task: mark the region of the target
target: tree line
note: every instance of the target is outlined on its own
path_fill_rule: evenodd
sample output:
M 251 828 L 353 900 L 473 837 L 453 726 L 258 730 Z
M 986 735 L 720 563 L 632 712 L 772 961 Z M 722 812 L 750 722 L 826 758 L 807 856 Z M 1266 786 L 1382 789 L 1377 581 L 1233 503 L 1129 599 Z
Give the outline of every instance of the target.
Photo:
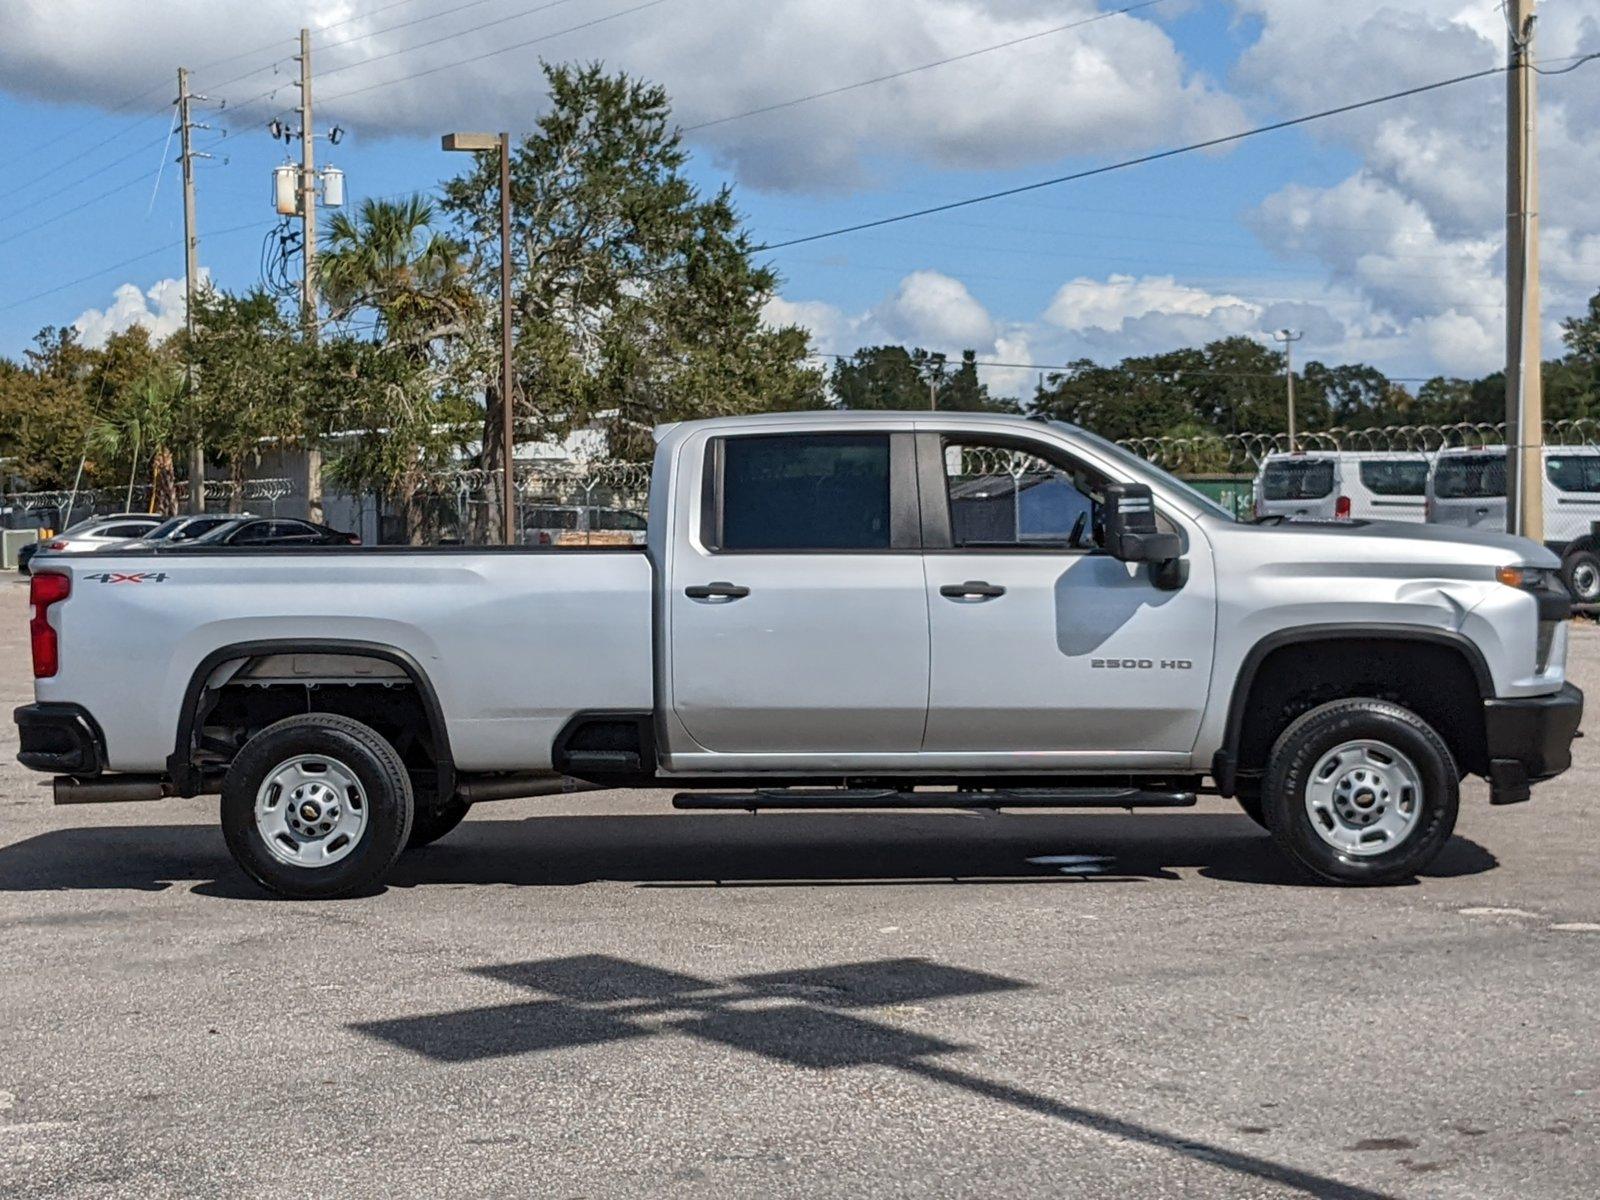
M 662 88 L 593 66 L 546 66 L 551 107 L 512 151 L 514 408 L 519 439 L 558 440 L 577 428 L 601 426 L 615 458 L 648 458 L 654 424 L 699 417 L 828 407 L 1013 412 L 1071 420 L 1112 438 L 1283 430 L 1286 413 L 1282 354 L 1244 336 L 1103 365 L 1085 359 L 1044 374 L 1029 396 L 992 395 L 972 350 L 954 360 L 918 347 L 871 345 L 823 369 L 799 326 L 775 327 L 761 317 L 780 280 L 760 258 L 727 188 L 704 195 L 684 175 L 687 157 Z M 266 451 L 326 447 L 328 477 L 349 492 L 382 496 L 415 540 L 428 536 L 422 496 L 429 480 L 455 464 L 497 465 L 500 441 L 498 164 L 491 153 L 443 185 L 441 199 L 370 200 L 329 220 L 318 257 L 322 336 L 311 337 L 291 298 L 266 289 L 204 290 L 193 298 L 193 329 L 159 340 L 137 325 L 90 349 L 69 326 L 45 328 L 19 360 L 0 359 L 0 482 L 13 491 L 150 483 L 157 511 L 174 511 L 180 466 L 195 446 L 239 483 L 253 474 Z M 1413 390 L 1367 365 L 1311 362 L 1296 372 L 1300 429 L 1501 420 L 1504 377 L 1431 379 Z M 1600 416 L 1600 295 L 1565 325 L 1565 354 L 1544 364 L 1548 417 Z M 490 497 L 479 518 L 487 531 L 499 522 Z

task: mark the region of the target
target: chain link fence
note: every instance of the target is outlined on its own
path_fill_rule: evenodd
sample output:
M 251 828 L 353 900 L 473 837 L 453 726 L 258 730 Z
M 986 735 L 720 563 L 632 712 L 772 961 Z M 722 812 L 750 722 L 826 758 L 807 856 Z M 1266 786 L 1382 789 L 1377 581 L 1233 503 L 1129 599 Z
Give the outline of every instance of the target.
M 89 517 L 113 513 L 152 511 L 153 485 L 139 484 L 119 487 L 0 492 L 0 510 L 4 516 L 4 526 L 11 528 L 47 528 L 58 531 Z M 278 515 L 278 504 L 295 493 L 294 481 L 286 478 L 266 478 L 241 481 L 207 481 L 204 507 L 208 513 L 222 513 L 247 510 L 263 515 Z M 177 485 L 178 512 L 188 511 L 189 484 L 184 480 Z

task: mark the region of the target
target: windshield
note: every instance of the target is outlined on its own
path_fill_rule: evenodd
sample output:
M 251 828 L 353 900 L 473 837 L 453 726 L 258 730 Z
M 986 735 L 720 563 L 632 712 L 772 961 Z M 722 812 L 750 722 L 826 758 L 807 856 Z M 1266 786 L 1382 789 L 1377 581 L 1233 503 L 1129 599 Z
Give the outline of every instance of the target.
M 164 540 L 179 528 L 187 518 L 178 517 L 170 519 L 156 526 L 144 535 L 145 540 Z
M 1297 501 L 1323 499 L 1333 491 L 1335 477 L 1334 462 L 1330 459 L 1280 459 L 1268 461 L 1263 470 L 1262 483 L 1262 497 L 1268 501 Z
M 1096 450 L 1113 459 L 1144 481 L 1152 485 L 1176 494 L 1208 516 L 1231 523 L 1238 523 L 1238 518 L 1215 501 L 1190 485 L 1123 447 L 1070 423 L 1053 421 L 1049 424 L 1093 445 Z
M 1506 458 L 1502 453 L 1492 455 L 1442 456 L 1438 459 L 1434 475 L 1434 494 L 1437 499 L 1458 499 L 1503 497 L 1506 492 Z

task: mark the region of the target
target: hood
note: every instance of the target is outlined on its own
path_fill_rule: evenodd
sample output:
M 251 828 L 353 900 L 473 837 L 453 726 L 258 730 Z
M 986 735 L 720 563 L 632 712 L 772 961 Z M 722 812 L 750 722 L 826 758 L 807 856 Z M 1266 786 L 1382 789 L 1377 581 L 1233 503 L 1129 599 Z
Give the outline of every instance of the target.
M 1437 552 L 1452 546 L 1470 547 L 1479 550 L 1499 551 L 1513 557 L 1516 562 L 1531 566 L 1555 568 L 1560 566 L 1560 560 L 1551 550 L 1529 539 L 1507 533 L 1453 526 L 1377 520 L 1360 521 L 1297 522 L 1291 521 L 1270 525 L 1240 526 L 1289 534 L 1345 539 L 1351 542 L 1416 543 L 1437 547 Z

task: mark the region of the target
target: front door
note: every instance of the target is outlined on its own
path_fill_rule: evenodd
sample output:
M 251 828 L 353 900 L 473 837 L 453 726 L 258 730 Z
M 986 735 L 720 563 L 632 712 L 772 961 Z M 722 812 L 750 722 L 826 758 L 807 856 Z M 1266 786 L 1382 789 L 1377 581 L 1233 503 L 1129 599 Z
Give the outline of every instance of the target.
M 1161 514 L 1184 538 L 1190 577 L 1177 592 L 1155 588 L 1147 566 L 1122 563 L 1097 548 L 1096 496 L 1105 478 L 1049 444 L 919 434 L 924 503 L 936 506 L 925 526 L 931 652 L 930 708 L 924 750 L 929 756 L 1010 754 L 1009 767 L 1177 767 L 1191 755 L 1207 696 L 1215 635 L 1215 596 L 1209 546 L 1196 527 Z
M 921 559 L 917 553 L 916 491 L 912 434 L 883 432 L 809 434 L 795 432 L 709 438 L 689 521 L 680 521 L 666 586 L 672 711 L 684 730 L 703 751 L 738 757 L 722 764 L 730 769 L 783 765 L 749 762 L 747 757 L 800 756 L 819 768 L 866 756 L 917 753 L 922 739 L 928 688 L 928 615 Z

